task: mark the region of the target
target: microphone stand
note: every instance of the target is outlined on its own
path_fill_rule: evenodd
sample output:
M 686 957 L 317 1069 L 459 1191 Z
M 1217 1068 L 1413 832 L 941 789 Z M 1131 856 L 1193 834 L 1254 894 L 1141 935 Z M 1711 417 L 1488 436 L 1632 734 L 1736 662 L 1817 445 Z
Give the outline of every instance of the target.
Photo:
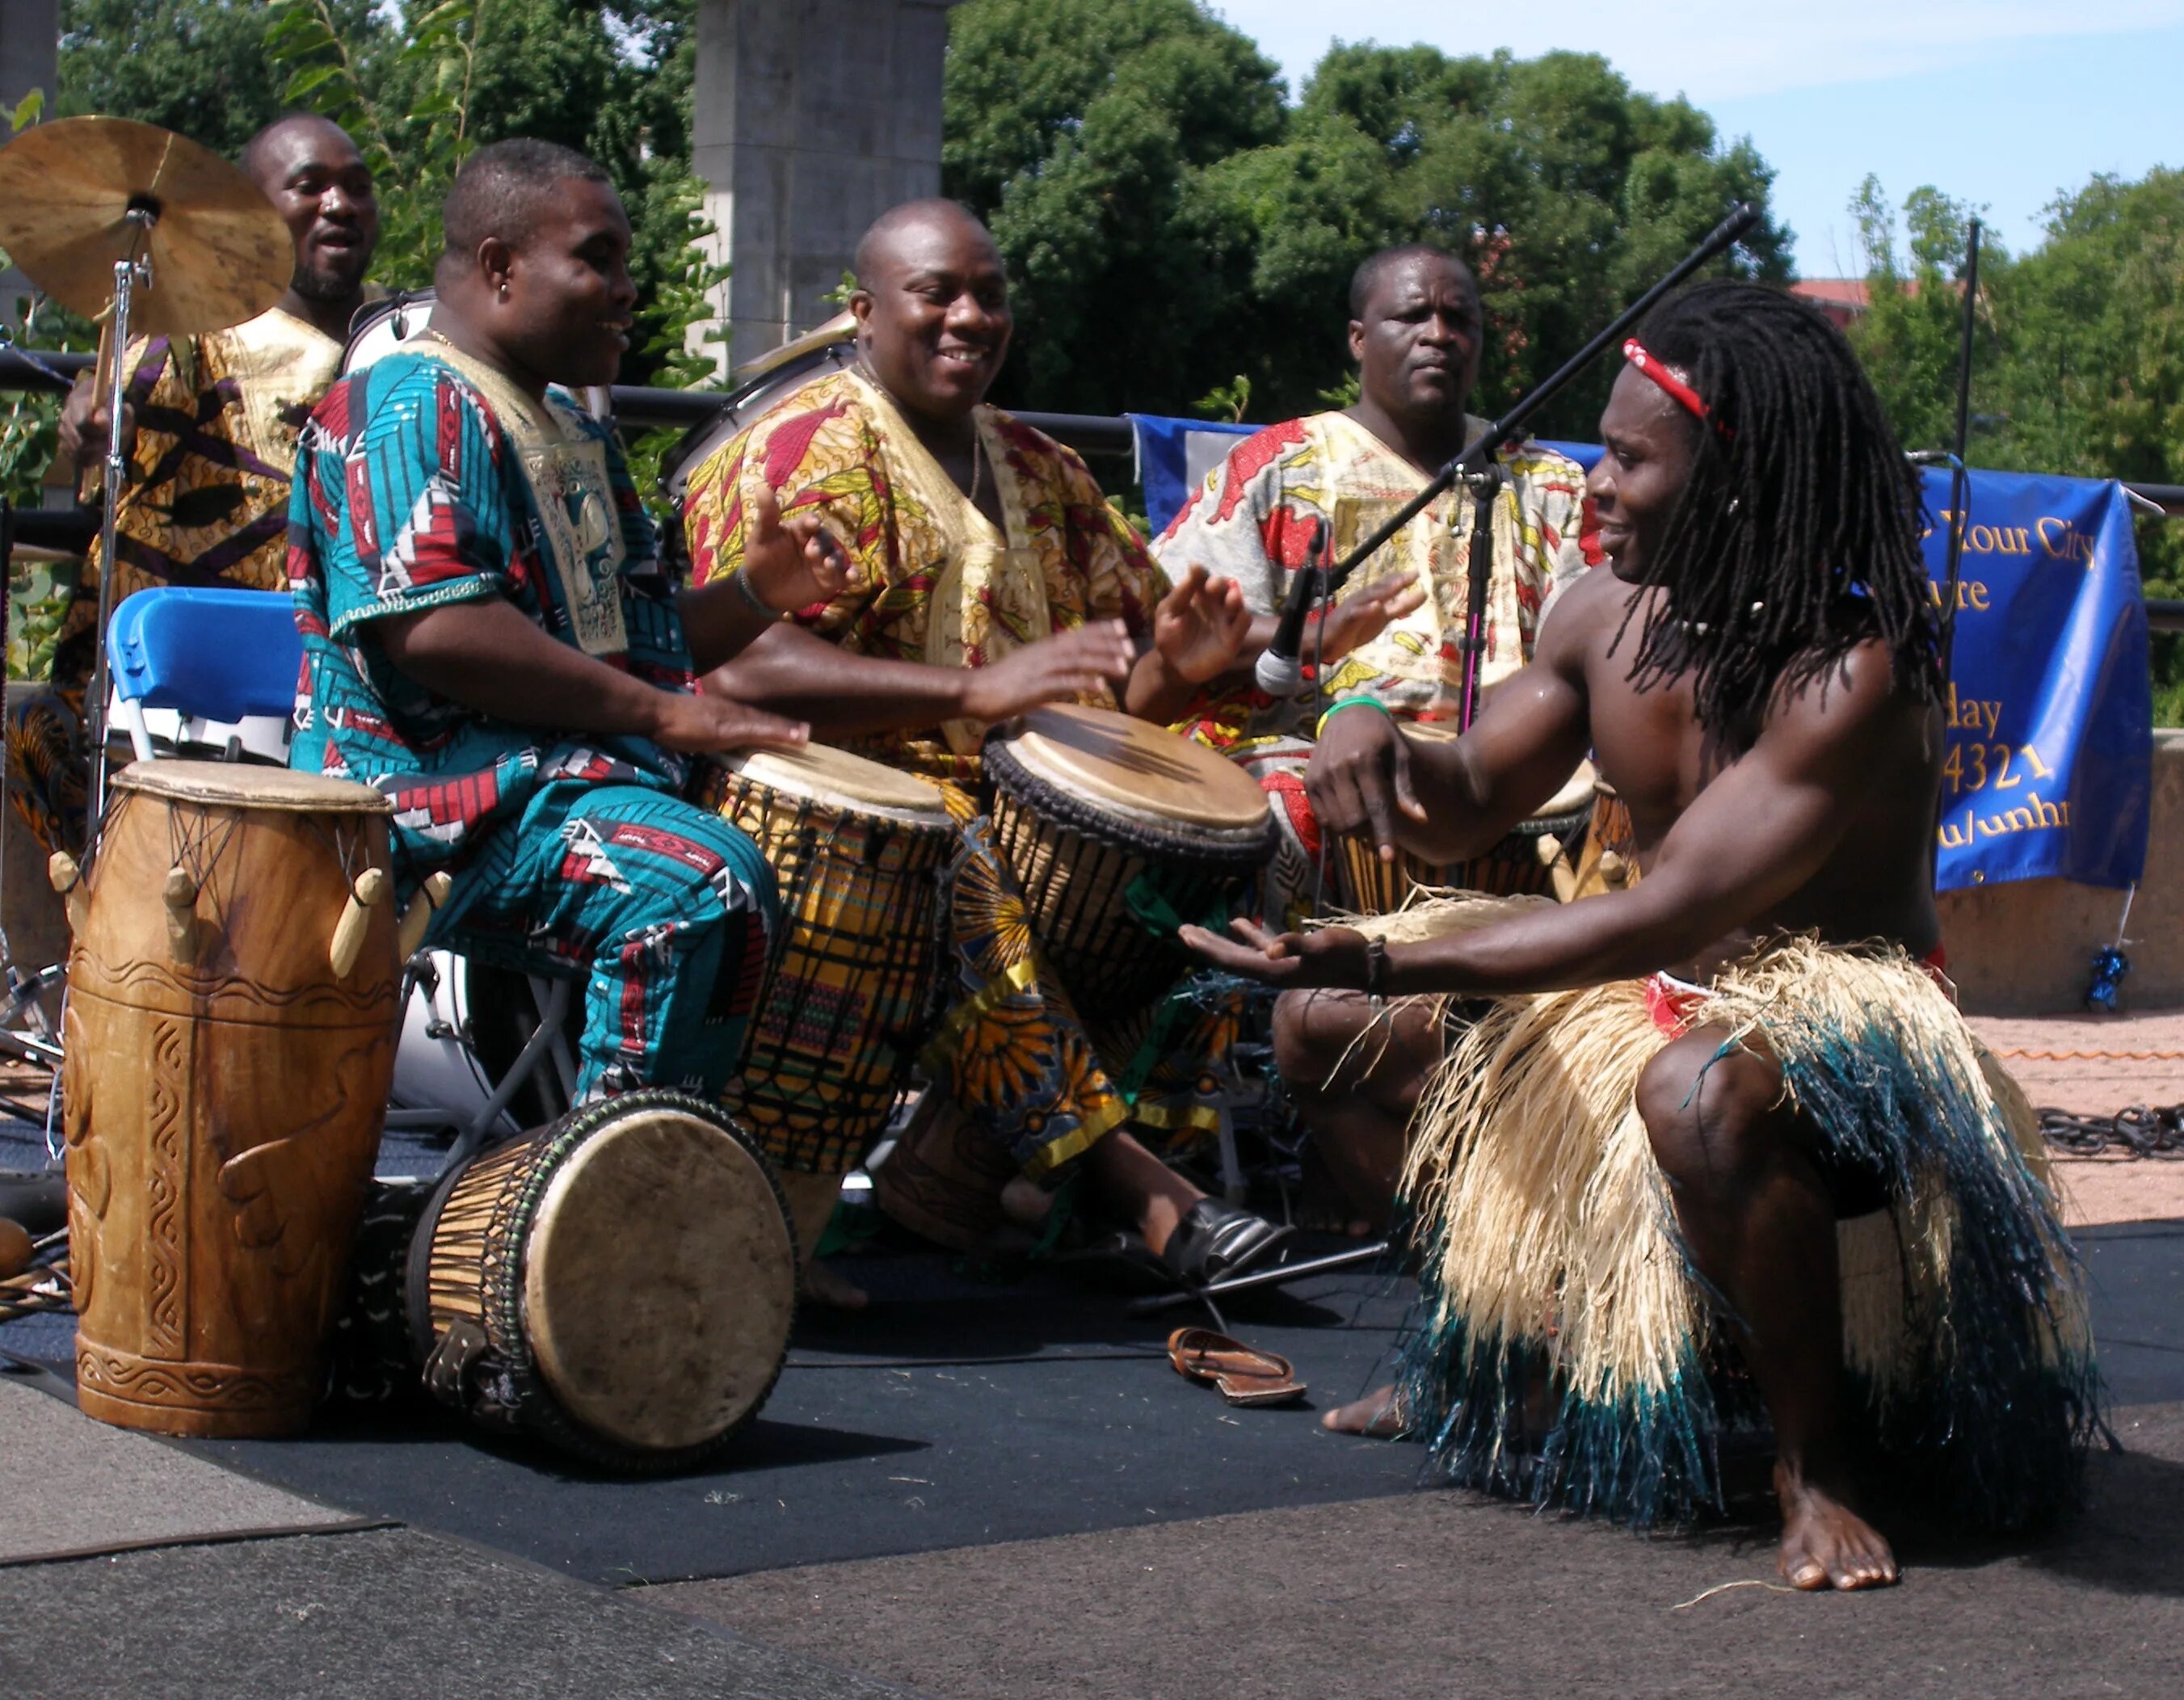
M 1490 460 L 1482 470 L 1464 475 L 1474 498 L 1472 534 L 1469 541 L 1468 596 L 1458 725 L 1459 733 L 1468 732 L 1477 714 L 1486 644 L 1485 627 L 1494 554 L 1493 522 L 1495 504 L 1506 477 L 1498 462 Z

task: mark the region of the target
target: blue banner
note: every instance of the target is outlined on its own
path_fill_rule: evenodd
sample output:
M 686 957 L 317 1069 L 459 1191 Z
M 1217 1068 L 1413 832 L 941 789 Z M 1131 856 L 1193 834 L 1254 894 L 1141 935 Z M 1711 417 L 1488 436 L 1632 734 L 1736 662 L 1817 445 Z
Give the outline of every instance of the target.
M 1261 426 L 1128 414 L 1134 430 L 1139 482 L 1144 488 L 1149 526 L 1155 535 L 1163 531 L 1207 475 L 1241 439 L 1256 432 Z
M 2137 879 L 2144 868 L 2150 809 L 2152 739 L 2148 638 L 2127 497 L 2116 482 L 1974 471 L 1970 477 L 1941 803 L 1938 889 L 2050 876 L 2116 888 Z M 1925 546 L 1938 599 L 1946 572 L 1951 476 L 1928 469 L 1924 497 L 1933 522 Z
M 1969 477 L 1968 531 L 1961 567 L 1941 805 L 1936 886 L 1941 890 L 2048 876 L 2120 889 L 2139 878 L 2144 867 L 2150 810 L 2151 710 L 2148 633 L 2127 497 L 2116 482 L 1976 471 Z M 1150 524 L 1162 530 L 1222 454 L 1256 427 L 1133 415 Z M 1924 499 L 1932 522 L 1924 544 L 1938 605 L 1946 576 L 1951 482 L 1946 470 L 1925 471 Z M 1546 443 L 1589 469 L 1602 453 L 1596 444 Z

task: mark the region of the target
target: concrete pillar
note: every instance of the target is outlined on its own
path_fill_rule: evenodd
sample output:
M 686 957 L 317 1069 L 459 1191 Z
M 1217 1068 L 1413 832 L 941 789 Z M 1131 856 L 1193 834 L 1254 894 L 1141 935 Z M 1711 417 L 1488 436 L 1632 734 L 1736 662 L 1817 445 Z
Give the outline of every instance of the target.
M 939 192 L 943 71 L 950 0 L 702 0 L 698 16 L 693 143 L 694 171 L 706 184 L 705 215 L 718 227 L 715 255 L 733 269 L 719 294 L 735 364 L 749 360 L 830 318 L 838 309 L 824 298 L 850 265 L 856 239 L 879 213 L 899 202 Z
M 46 117 L 55 116 L 57 105 L 58 0 L 0 0 L 0 104 L 12 108 L 33 87 L 44 91 Z M 14 327 L 20 322 L 23 298 L 31 286 L 18 270 L 0 268 L 0 322 Z M 0 142 L 7 139 L 4 124 L 0 125 Z

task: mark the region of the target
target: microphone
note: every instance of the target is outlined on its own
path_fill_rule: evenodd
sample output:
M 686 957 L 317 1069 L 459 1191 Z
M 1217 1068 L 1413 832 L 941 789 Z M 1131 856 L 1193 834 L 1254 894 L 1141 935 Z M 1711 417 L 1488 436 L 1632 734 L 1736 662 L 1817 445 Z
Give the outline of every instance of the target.
M 1315 519 L 1306 559 L 1292 577 L 1274 637 L 1255 663 L 1255 678 L 1259 688 L 1275 698 L 1296 696 L 1303 688 L 1301 658 L 1304 626 L 1322 576 L 1322 557 L 1329 533 L 1325 520 Z

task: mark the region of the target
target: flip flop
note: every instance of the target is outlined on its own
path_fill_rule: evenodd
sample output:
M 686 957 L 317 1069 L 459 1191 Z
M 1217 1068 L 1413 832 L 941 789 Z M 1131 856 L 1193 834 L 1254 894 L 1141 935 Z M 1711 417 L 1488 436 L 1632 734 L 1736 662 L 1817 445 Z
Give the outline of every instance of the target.
M 1290 1362 L 1277 1355 L 1254 1349 L 1226 1335 L 1200 1326 L 1176 1329 L 1168 1338 L 1167 1351 L 1173 1367 L 1187 1379 L 1212 1383 L 1230 1406 L 1271 1406 L 1294 1402 L 1306 1395 L 1306 1385 L 1296 1380 Z

